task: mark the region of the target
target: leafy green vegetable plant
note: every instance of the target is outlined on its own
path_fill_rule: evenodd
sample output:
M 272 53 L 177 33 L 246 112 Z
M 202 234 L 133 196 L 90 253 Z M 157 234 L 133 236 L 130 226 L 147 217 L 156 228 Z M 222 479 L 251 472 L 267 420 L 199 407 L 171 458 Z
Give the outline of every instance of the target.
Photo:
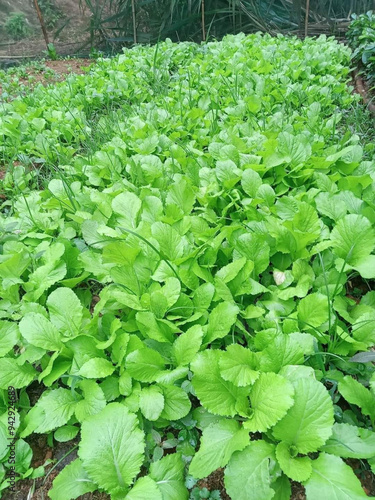
M 366 357 L 375 343 L 375 254 L 375 165 L 360 136 L 345 127 L 345 110 L 358 101 L 347 86 L 351 50 L 326 37 L 305 40 L 256 34 L 229 36 L 219 42 L 203 44 L 162 42 L 155 47 L 138 46 L 113 59 L 99 59 L 86 75 L 72 76 L 55 86 L 40 87 L 0 106 L 1 156 L 9 168 L 2 184 L 6 198 L 0 212 L 0 388 L 2 392 L 1 443 L 6 443 L 6 390 L 10 384 L 18 390 L 17 432 L 20 442 L 33 434 L 47 433 L 58 442 L 79 438 L 78 455 L 56 478 L 49 493 L 51 500 L 69 500 L 99 489 L 115 499 L 187 500 L 190 495 L 217 494 L 194 489 L 197 482 L 221 467 L 228 495 L 234 500 L 288 499 L 291 495 L 291 480 L 303 483 L 308 500 L 333 496 L 342 499 L 367 498 L 359 481 L 344 459 L 355 458 L 374 468 L 374 365 Z M 42 385 L 42 396 L 31 406 L 27 391 L 32 382 Z M 351 296 L 352 281 L 364 293 Z M 7 451 L 3 448 L 4 478 L 7 466 Z

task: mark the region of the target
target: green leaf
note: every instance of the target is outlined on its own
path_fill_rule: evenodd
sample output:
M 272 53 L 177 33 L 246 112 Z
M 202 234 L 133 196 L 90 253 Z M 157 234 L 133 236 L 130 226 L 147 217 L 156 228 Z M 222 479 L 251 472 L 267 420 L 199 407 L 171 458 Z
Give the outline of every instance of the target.
M 220 373 L 223 379 L 230 382 L 239 387 L 251 385 L 255 382 L 259 375 L 259 371 L 257 371 L 258 362 L 254 353 L 248 349 L 234 343 L 233 345 L 228 346 L 226 352 L 222 353 L 219 361 Z
M 189 398 L 185 391 L 179 387 L 172 385 L 162 385 L 161 387 L 163 392 L 164 400 L 164 408 L 160 416 L 163 418 L 171 421 L 178 420 L 186 416 L 190 412 L 191 404 Z
M 164 397 L 161 389 L 157 386 L 150 386 L 142 389 L 139 400 L 140 408 L 142 412 L 146 419 L 153 421 L 157 420 L 160 416 L 163 410 L 164 406 Z
M 4 321 L 0 320 L 0 357 L 4 356 L 16 345 L 20 337 L 18 325 L 9 321 Z
M 0 389 L 7 389 L 10 385 L 17 389 L 25 387 L 29 385 L 38 373 L 30 364 L 20 365 L 17 364 L 17 360 L 12 358 L 2 358 L 0 361 Z
M 375 398 L 373 394 L 360 383 L 348 375 L 343 378 L 339 383 L 338 388 L 341 394 L 350 404 L 354 404 L 360 407 L 363 414 L 368 415 L 372 418 L 370 419 L 375 419 Z
M 274 495 L 274 491 L 270 486 L 271 481 L 270 477 L 269 466 L 270 460 L 272 460 L 274 455 L 274 446 L 261 440 L 251 442 L 244 450 L 234 453 L 225 471 L 225 484 L 226 490 L 232 499 L 241 500 L 271 500 Z
M 52 489 L 49 492 L 49 497 L 53 500 L 70 500 L 75 499 L 84 494 L 95 491 L 97 489 L 97 485 L 91 481 L 83 467 L 81 459 L 77 459 L 63 468 L 63 469 L 54 480 Z
M 189 468 L 189 473 L 197 479 L 200 479 L 209 476 L 209 474 L 220 467 L 225 467 L 228 463 L 231 457 L 234 452 L 243 450 L 249 443 L 249 435 L 247 431 L 240 427 L 239 423 L 233 420 L 224 420 L 210 425 L 203 430 L 199 451 L 194 456 Z
M 126 369 L 133 378 L 142 382 L 154 382 L 161 373 L 165 366 L 162 356 L 158 352 L 148 348 L 143 348 L 132 352 L 126 357 Z
M 27 313 L 22 319 L 19 325 L 20 331 L 23 337 L 31 344 L 50 351 L 57 351 L 61 349 L 63 345 L 61 341 L 61 335 L 54 325 L 40 313 Z
M 79 431 L 79 428 L 75 426 L 71 425 L 65 425 L 56 430 L 54 434 L 54 439 L 59 442 L 67 442 L 75 438 Z
M 261 373 L 259 377 L 255 382 L 250 392 L 250 400 L 251 406 L 249 414 L 249 420 L 244 421 L 244 427 L 252 432 L 264 432 L 275 424 L 284 417 L 294 401 L 293 397 L 294 393 L 293 385 L 288 380 L 281 376 L 273 373 Z
M 150 468 L 150 476 L 157 484 L 162 494 L 162 500 L 187 500 L 189 496 L 188 491 L 184 483 L 184 471 L 185 467 L 180 453 L 173 454 L 170 454 L 155 462 L 151 463 Z
M 328 305 L 327 298 L 325 295 L 318 293 L 312 293 L 307 296 L 300 301 L 297 308 L 298 314 L 298 319 L 301 323 L 302 328 L 313 327 L 319 327 L 328 320 Z
M 330 454 L 342 457 L 343 458 L 353 458 L 362 459 L 371 458 L 374 456 L 375 448 L 375 433 L 370 430 L 343 423 L 335 423 L 333 427 L 333 431 L 331 436 L 322 448 L 322 450 Z
M 149 476 L 145 476 L 138 479 L 132 488 L 129 492 L 124 498 L 124 500 L 143 500 L 148 499 L 159 500 L 163 500 L 162 494 L 155 481 Z
M 262 353 L 260 360 L 260 368 L 264 371 L 270 371 L 279 372 L 284 366 L 291 365 L 302 365 L 304 361 L 304 354 L 313 354 L 313 342 L 314 338 L 311 335 L 298 333 L 279 335 L 270 341 L 266 349 Z
M 199 353 L 195 359 L 191 364 L 191 369 L 194 375 L 192 381 L 195 392 L 201 403 L 207 410 L 214 414 L 233 417 L 237 413 L 236 406 L 239 401 L 246 405 L 247 392 L 245 388 L 238 388 L 232 383 L 224 380 L 221 376 L 219 366 L 219 362 L 221 355 L 221 351 L 215 350 L 206 350 L 205 352 Z
M 50 315 L 50 320 L 61 333 L 66 337 L 75 337 L 79 332 L 82 320 L 82 305 L 75 293 L 71 289 L 62 287 L 52 292 L 47 299 L 47 304 Z
M 194 325 L 185 332 L 180 335 L 174 342 L 172 351 L 174 356 L 176 360 L 176 365 L 188 365 L 192 361 L 199 350 L 201 346 L 203 335 L 203 331 L 201 325 Z
M 313 470 L 310 479 L 304 484 L 306 492 L 306 496 L 307 500 L 315 500 L 319 498 L 346 500 L 366 499 L 368 497 L 362 488 L 360 483 L 350 466 L 346 465 L 339 457 L 329 455 L 325 453 L 321 453 L 319 457 L 312 462 Z
M 118 403 L 110 403 L 99 413 L 85 420 L 82 425 L 81 438 L 79 449 L 79 456 L 90 479 L 102 488 L 112 495 L 126 494 L 128 487 L 139 472 L 144 458 L 144 433 L 139 429 L 137 417 L 128 411 L 126 407 Z
M 51 431 L 66 424 L 74 413 L 77 402 L 71 390 L 60 388 L 57 389 L 43 393 L 43 394 L 35 406 L 43 415 L 43 419 L 40 421 L 36 421 L 37 425 L 33 432 L 40 433 L 46 433 Z
M 281 468 L 286 475 L 293 480 L 298 482 L 305 481 L 311 476 L 312 470 L 312 465 L 310 457 L 298 457 L 295 450 L 286 443 L 282 442 L 277 445 L 276 450 L 276 457 L 278 461 Z
M 210 314 L 208 324 L 207 332 L 204 338 L 204 343 L 210 343 L 216 339 L 225 337 L 229 333 L 230 329 L 234 324 L 237 318 L 239 310 L 238 306 L 230 302 L 223 302 L 216 306 Z
M 176 230 L 169 225 L 161 222 L 157 222 L 152 225 L 151 229 L 152 231 L 152 235 L 156 240 L 158 242 L 160 251 L 164 257 L 172 261 L 176 260 L 183 256 L 184 250 L 183 240 Z
M 246 169 L 243 173 L 241 181 L 242 188 L 243 188 L 246 194 L 252 198 L 255 198 L 259 188 L 262 184 L 262 180 L 258 173 L 251 169 Z
M 125 226 L 126 228 L 135 229 L 137 226 L 137 219 L 139 212 L 141 208 L 141 202 L 139 198 L 133 193 L 129 192 L 125 192 L 118 195 L 113 199 L 112 203 L 112 207 L 114 212 L 119 215 L 118 220 L 119 225 Z
M 349 214 L 344 217 L 340 220 L 332 231 L 331 236 L 331 242 L 337 256 L 346 260 L 347 265 L 355 266 L 359 264 L 370 255 L 375 246 L 375 232 L 369 220 L 365 217 L 361 215 Z
M 321 383 L 311 378 L 300 378 L 293 382 L 295 390 L 294 404 L 283 419 L 277 423 L 273 430 L 273 434 L 275 438 L 288 444 L 295 447 L 298 452 L 305 454 L 316 451 L 325 443 L 332 434 L 333 418 L 333 405 L 329 393 Z
M 78 373 L 82 377 L 95 379 L 104 378 L 110 375 L 114 372 L 115 368 L 110 361 L 103 358 L 92 358 L 84 363 L 81 367 Z
M 283 475 L 277 478 L 276 481 L 271 484 L 272 489 L 276 492 L 273 498 L 272 496 L 272 500 L 290 500 L 292 492 L 290 482 L 288 478 L 283 473 Z
M 85 419 L 92 415 L 99 413 L 106 405 L 106 399 L 102 389 L 94 380 L 82 380 L 79 384 L 80 389 L 83 391 L 84 399 L 77 402 L 75 409 L 75 414 L 78 421 L 82 423 Z

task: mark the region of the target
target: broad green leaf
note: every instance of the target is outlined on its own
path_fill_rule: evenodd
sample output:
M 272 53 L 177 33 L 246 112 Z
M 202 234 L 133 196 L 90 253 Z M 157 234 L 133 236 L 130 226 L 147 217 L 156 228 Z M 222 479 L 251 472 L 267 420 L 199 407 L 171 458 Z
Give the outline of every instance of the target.
M 298 314 L 298 319 L 301 323 L 302 328 L 315 327 L 319 327 L 328 320 L 328 304 L 326 296 L 318 293 L 312 293 L 307 296 L 300 301 L 297 308 Z
M 234 279 L 238 274 L 244 266 L 246 263 L 246 258 L 242 257 L 223 267 L 216 273 L 215 277 L 217 277 L 221 279 L 224 283 L 227 283 Z
M 82 425 L 81 438 L 79 449 L 79 456 L 90 479 L 112 495 L 125 494 L 128 487 L 139 472 L 144 459 L 144 433 L 139 429 L 137 417 L 128 411 L 126 407 L 118 403 L 110 403 L 99 413 L 85 420 Z
M 201 346 L 203 335 L 203 331 L 201 325 L 194 325 L 185 332 L 180 335 L 175 341 L 173 345 L 173 354 L 176 360 L 176 365 L 187 365 L 192 361 L 199 350 Z
M 259 371 L 257 371 L 258 363 L 255 353 L 237 344 L 228 346 L 226 352 L 222 353 L 219 361 L 220 373 L 223 379 L 230 382 L 239 387 L 241 387 L 253 384 L 259 375 Z
M 112 363 L 108 360 L 103 358 L 92 358 L 84 363 L 81 367 L 78 373 L 82 377 L 95 379 L 104 378 L 110 375 L 114 372 L 115 368 Z
M 157 386 L 152 386 L 148 387 L 144 387 L 141 392 L 139 402 L 141 411 L 147 420 L 153 421 L 157 420 L 160 416 L 163 410 L 164 406 L 164 397 L 161 389 Z
M 312 465 L 310 457 L 298 457 L 296 451 L 285 442 L 282 442 L 277 445 L 276 450 L 276 457 L 281 468 L 286 475 L 293 480 L 300 482 L 305 481 L 311 476 L 312 470 Z
M 53 481 L 53 486 L 49 493 L 50 500 L 70 500 L 75 499 L 84 494 L 95 491 L 97 489 L 97 485 L 89 479 L 80 459 L 77 459 L 66 466 L 62 470 Z
M 360 407 L 363 414 L 368 415 L 373 419 L 375 419 L 375 398 L 369 389 L 365 388 L 361 383 L 357 381 L 353 378 L 351 376 L 347 375 L 340 381 L 338 387 L 339 391 L 344 398 L 351 404 L 356 405 Z
M 333 418 L 333 405 L 329 393 L 321 383 L 311 378 L 299 378 L 293 384 L 295 389 L 294 404 L 283 419 L 277 423 L 273 429 L 273 434 L 275 438 L 292 446 L 300 453 L 305 454 L 316 451 L 324 444 L 332 434 Z
M 250 402 L 251 406 L 246 416 L 250 418 L 244 422 L 244 427 L 252 432 L 264 432 L 271 427 L 275 425 L 278 421 L 284 417 L 289 409 L 293 405 L 294 401 L 293 397 L 294 393 L 293 385 L 288 380 L 281 376 L 273 373 L 261 373 L 259 377 L 255 382 L 250 392 Z
M 371 458 L 374 456 L 375 448 L 375 433 L 370 430 L 358 427 L 345 423 L 335 423 L 333 427 L 333 431 L 331 436 L 322 448 L 322 450 L 330 454 L 346 458 Z
M 162 385 L 161 387 L 163 392 L 164 400 L 164 408 L 160 416 L 167 420 L 178 420 L 186 416 L 190 412 L 191 404 L 189 398 L 185 391 L 179 387 L 172 385 Z
M 207 410 L 214 414 L 233 417 L 237 413 L 236 406 L 239 403 L 246 404 L 246 400 L 247 392 L 245 388 L 238 388 L 232 383 L 224 380 L 221 376 L 219 366 L 221 351 L 215 350 L 206 350 L 205 352 L 199 353 L 195 359 L 191 364 L 191 369 L 194 375 L 192 381 L 195 392 L 201 403 Z
M 244 450 L 234 453 L 225 471 L 225 484 L 226 490 L 232 499 L 241 500 L 271 500 L 274 495 L 274 491 L 270 486 L 271 481 L 269 469 L 270 461 L 274 459 L 274 446 L 261 440 L 252 442 Z
M 126 368 L 131 377 L 142 382 L 151 382 L 155 381 L 165 367 L 164 361 L 161 355 L 156 350 L 144 347 L 146 348 L 139 349 L 129 354 L 126 359 Z
M 99 413 L 106 405 L 106 400 L 103 391 L 99 385 L 93 380 L 82 380 L 79 384 L 80 388 L 83 392 L 84 399 L 77 402 L 75 409 L 75 414 L 78 421 L 82 423 L 85 419 L 92 415 Z
M 18 365 L 17 360 L 12 358 L 2 358 L 0 361 L 0 389 L 6 389 L 11 386 L 17 389 L 22 388 L 27 386 L 31 383 L 38 373 L 30 364 Z
M 260 368 L 264 371 L 268 371 L 279 372 L 284 366 L 291 365 L 302 365 L 304 361 L 304 354 L 313 354 L 313 337 L 307 334 L 294 333 L 290 334 L 279 335 L 270 341 L 266 349 L 262 353 L 260 360 Z
M 245 233 L 238 237 L 234 245 L 236 252 L 241 256 L 243 256 L 254 263 L 254 274 L 258 275 L 264 271 L 269 265 L 269 258 L 270 248 L 264 235 L 255 233 Z
M 31 344 L 50 351 L 56 351 L 61 349 L 63 345 L 61 341 L 61 335 L 54 325 L 40 313 L 27 313 L 22 319 L 19 325 L 20 331 L 23 337 Z
M 151 463 L 149 475 L 157 484 L 162 494 L 162 500 L 174 500 L 178 498 L 180 500 L 187 500 L 189 495 L 189 494 L 184 482 L 184 463 L 180 453 L 173 454 L 170 454 L 155 462 Z
M 207 332 L 204 338 L 204 343 L 210 343 L 216 339 L 225 337 L 229 332 L 236 320 L 239 310 L 238 306 L 232 303 L 228 302 L 223 302 L 216 306 L 210 314 L 208 324 Z
M 183 256 L 184 250 L 184 246 L 183 241 L 181 237 L 173 227 L 169 225 L 162 222 L 157 222 L 152 225 L 152 235 L 158 243 L 160 251 L 163 257 L 165 257 L 170 260 L 173 261 Z
M 148 499 L 159 500 L 163 500 L 161 492 L 156 483 L 152 478 L 148 476 L 143 477 L 139 478 L 129 492 L 124 498 L 124 500 L 143 500 Z
M 78 335 L 82 320 L 82 305 L 75 293 L 71 289 L 62 287 L 52 292 L 47 299 L 47 305 L 50 315 L 50 320 L 61 333 L 66 337 L 74 337 Z
M 119 225 L 125 226 L 125 228 L 135 229 L 137 226 L 137 217 L 141 208 L 141 202 L 139 198 L 133 193 L 129 192 L 125 192 L 118 195 L 113 199 L 112 203 L 112 207 L 114 212 L 119 215 L 118 220 Z
M 275 494 L 272 500 L 290 500 L 291 498 L 292 491 L 290 482 L 286 475 L 282 474 L 284 475 L 278 477 L 275 482 L 271 483 L 271 487 L 275 492 Z
M 36 408 L 43 413 L 43 419 L 40 421 L 36 421 L 37 425 L 33 432 L 40 433 L 46 433 L 51 431 L 66 424 L 74 412 L 78 401 L 70 390 L 62 388 L 58 388 L 48 392 L 43 393 L 42 397 L 37 401 Z
M 321 453 L 317 459 L 312 461 L 313 470 L 310 479 L 304 483 L 307 500 L 315 500 L 319 498 L 346 500 L 355 500 L 368 498 L 355 474 L 350 466 L 346 464 L 338 457 L 324 453 Z
M 223 420 L 206 427 L 203 431 L 199 450 L 194 456 L 189 468 L 189 473 L 197 479 L 200 479 L 209 476 L 209 474 L 220 467 L 225 467 L 228 463 L 231 457 L 234 452 L 243 450 L 249 443 L 249 433 L 244 429 L 240 427 L 239 423 L 233 420 Z
M 75 426 L 71 425 L 66 425 L 61 427 L 54 432 L 54 439 L 59 442 L 67 442 L 75 438 L 79 431 L 79 428 Z
M 375 246 L 375 232 L 370 222 L 366 217 L 360 215 L 350 214 L 339 220 L 331 234 L 331 242 L 337 256 L 345 260 L 348 265 L 356 266 L 369 256 Z
M 247 195 L 253 198 L 255 198 L 259 188 L 262 184 L 262 180 L 258 173 L 251 169 L 246 169 L 243 173 L 242 177 L 241 182 L 242 187 Z
M 4 356 L 16 345 L 20 337 L 18 325 L 9 321 L 4 321 L 0 320 L 0 357 Z

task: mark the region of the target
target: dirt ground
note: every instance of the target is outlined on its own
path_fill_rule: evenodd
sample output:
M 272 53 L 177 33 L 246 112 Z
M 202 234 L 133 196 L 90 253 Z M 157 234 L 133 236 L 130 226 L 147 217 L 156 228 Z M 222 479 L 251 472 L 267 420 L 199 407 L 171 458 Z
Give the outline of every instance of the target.
M 41 57 L 46 49 L 46 45 L 42 33 L 37 15 L 32 1 L 28 0 L 0 0 L 0 62 L 8 59 L 19 58 L 30 58 Z M 85 50 L 85 52 L 89 51 L 87 44 L 89 37 L 89 33 L 88 28 L 90 20 L 89 12 L 85 9 L 80 8 L 80 0 L 53 0 L 53 1 L 60 16 L 55 26 L 47 29 L 49 38 L 49 41 L 53 43 L 59 55 L 64 56 Z M 21 12 L 25 14 L 27 25 L 29 26 L 31 33 L 27 38 L 17 41 L 11 39 L 6 33 L 3 26 L 8 15 L 13 12 Z M 61 28 L 63 28 L 56 38 L 56 33 Z M 86 48 L 82 49 L 85 44 Z

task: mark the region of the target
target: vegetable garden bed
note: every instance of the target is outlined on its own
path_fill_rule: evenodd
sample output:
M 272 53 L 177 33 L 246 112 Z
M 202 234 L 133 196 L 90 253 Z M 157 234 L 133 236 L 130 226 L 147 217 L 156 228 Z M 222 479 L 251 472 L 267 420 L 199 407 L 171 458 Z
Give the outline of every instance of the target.
M 0 106 L 0 155 L 7 172 L 0 185 L 6 198 L 0 212 L 0 384 L 3 414 L 0 420 L 0 456 L 4 499 L 9 493 L 10 456 L 7 446 L 10 431 L 16 433 L 16 477 L 42 483 L 51 466 L 31 459 L 38 434 L 45 435 L 50 448 L 78 444 L 77 456 L 55 478 L 48 492 L 51 500 L 67 500 L 89 494 L 120 499 L 182 500 L 197 497 L 212 473 L 232 500 L 296 499 L 306 494 L 307 500 L 368 498 L 375 460 L 375 377 L 374 373 L 375 273 L 375 167 L 372 148 L 348 122 L 347 109 L 364 112 L 348 86 L 350 50 L 330 38 L 300 39 L 256 35 L 227 36 L 223 41 L 203 44 L 165 42 L 153 47 L 138 46 L 116 58 L 100 60 L 86 75 L 71 76 L 64 82 L 42 87 Z M 18 390 L 14 425 L 9 426 L 8 387 Z M 346 459 L 352 459 L 365 481 L 366 492 Z M 357 279 L 368 287 L 352 294 Z

